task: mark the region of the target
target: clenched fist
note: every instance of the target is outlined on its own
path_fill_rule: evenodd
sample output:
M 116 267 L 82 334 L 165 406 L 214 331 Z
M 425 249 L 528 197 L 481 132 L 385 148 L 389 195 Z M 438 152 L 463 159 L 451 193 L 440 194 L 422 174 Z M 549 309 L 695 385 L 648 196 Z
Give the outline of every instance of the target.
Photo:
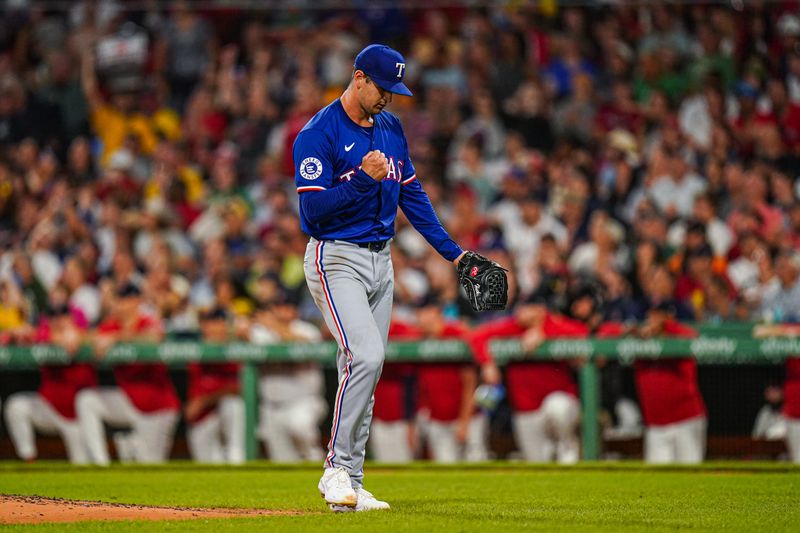
M 389 164 L 385 155 L 378 150 L 374 150 L 367 153 L 362 159 L 361 169 L 376 181 L 380 182 L 389 173 Z

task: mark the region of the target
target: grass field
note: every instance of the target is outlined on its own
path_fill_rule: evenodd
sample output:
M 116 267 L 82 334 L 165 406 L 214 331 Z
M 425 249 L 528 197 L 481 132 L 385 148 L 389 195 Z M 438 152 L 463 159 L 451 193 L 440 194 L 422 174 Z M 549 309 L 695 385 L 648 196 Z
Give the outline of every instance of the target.
M 107 522 L 14 526 L 20 529 L 71 531 L 275 531 L 482 531 L 531 529 L 546 530 L 658 531 L 679 529 L 749 531 L 797 531 L 800 523 L 800 468 L 777 464 L 716 464 L 693 468 L 648 468 L 637 464 L 589 465 L 570 468 L 493 464 L 470 467 L 439 467 L 422 464 L 396 468 L 371 466 L 367 470 L 366 487 L 394 506 L 390 512 L 334 514 L 327 511 L 315 488 L 321 471 L 316 467 L 283 467 L 258 464 L 237 468 L 205 467 L 182 464 L 151 468 L 119 466 L 105 470 L 74 468 L 61 464 L 24 465 L 0 463 L 0 493 L 167 506 L 291 509 L 303 512 L 299 515 L 164 522 Z

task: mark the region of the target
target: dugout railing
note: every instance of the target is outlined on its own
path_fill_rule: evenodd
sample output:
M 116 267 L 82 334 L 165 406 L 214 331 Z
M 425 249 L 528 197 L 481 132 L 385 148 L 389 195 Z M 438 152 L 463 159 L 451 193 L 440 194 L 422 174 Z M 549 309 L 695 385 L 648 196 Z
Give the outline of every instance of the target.
M 788 335 L 764 336 L 751 325 L 728 325 L 699 327 L 699 336 L 690 339 L 621 337 L 613 339 L 556 339 L 545 342 L 531 354 L 524 354 L 517 339 L 500 339 L 492 341 L 491 349 L 497 362 L 501 365 L 513 360 L 578 359 L 577 369 L 582 407 L 582 455 L 584 460 L 597 460 L 601 452 L 601 439 L 598 418 L 600 406 L 600 381 L 598 363 L 599 359 L 616 359 L 627 364 L 638 358 L 661 358 L 690 355 L 696 358 L 699 364 L 779 364 L 787 357 L 800 355 L 800 338 Z M 101 360 L 95 360 L 91 348 L 85 345 L 74 358 L 79 361 L 95 361 L 101 368 L 123 363 L 160 361 L 178 367 L 190 362 L 237 361 L 243 363 L 241 372 L 242 392 L 246 408 L 246 449 L 248 460 L 257 456 L 256 426 L 258 407 L 258 364 L 270 362 L 291 362 L 318 361 L 331 367 L 335 364 L 336 346 L 333 342 L 307 344 L 289 343 L 260 346 L 246 343 L 213 344 L 179 341 L 170 341 L 157 344 L 126 343 L 113 346 Z M 458 340 L 431 340 L 418 342 L 390 342 L 386 355 L 387 361 L 412 362 L 471 361 L 471 355 L 466 345 Z M 62 348 L 50 345 L 0 346 L 0 370 L 32 370 L 47 364 L 64 364 L 71 359 Z

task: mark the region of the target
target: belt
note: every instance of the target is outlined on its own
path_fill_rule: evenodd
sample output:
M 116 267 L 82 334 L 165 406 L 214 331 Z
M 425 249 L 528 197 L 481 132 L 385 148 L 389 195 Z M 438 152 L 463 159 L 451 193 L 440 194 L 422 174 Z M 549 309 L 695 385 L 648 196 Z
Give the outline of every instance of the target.
M 389 240 L 382 241 L 376 241 L 365 243 L 354 243 L 361 248 L 364 248 L 376 253 L 382 251 L 389 242 Z

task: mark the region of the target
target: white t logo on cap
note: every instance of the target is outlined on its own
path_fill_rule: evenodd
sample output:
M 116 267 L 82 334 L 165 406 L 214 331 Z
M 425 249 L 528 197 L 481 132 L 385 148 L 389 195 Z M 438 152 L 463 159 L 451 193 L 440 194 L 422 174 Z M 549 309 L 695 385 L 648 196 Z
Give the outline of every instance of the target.
M 397 62 L 396 65 L 397 68 L 398 66 L 398 72 L 397 77 L 402 79 L 403 71 L 405 68 L 405 63 Z

